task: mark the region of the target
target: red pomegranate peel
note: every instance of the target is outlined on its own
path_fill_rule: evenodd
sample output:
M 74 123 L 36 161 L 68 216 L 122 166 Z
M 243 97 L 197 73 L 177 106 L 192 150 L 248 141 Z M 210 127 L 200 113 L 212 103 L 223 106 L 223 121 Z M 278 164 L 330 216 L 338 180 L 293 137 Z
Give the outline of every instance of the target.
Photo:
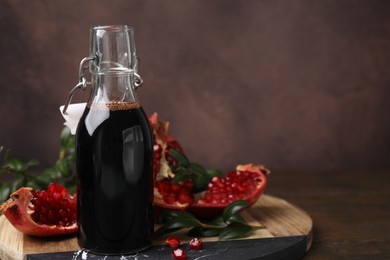
M 11 194 L 10 199 L 0 205 L 0 214 L 4 214 L 14 227 L 21 232 L 31 235 L 45 237 L 63 235 L 74 233 L 77 231 L 77 225 L 75 217 L 74 215 L 71 224 L 68 220 L 64 227 L 60 222 L 65 220 L 60 218 L 58 224 L 54 224 L 38 223 L 33 220 L 34 208 L 35 207 L 31 201 L 35 199 L 34 195 L 35 191 L 28 187 L 23 187 Z M 50 208 L 47 212 L 47 217 L 50 214 L 56 217 L 61 217 L 60 214 L 50 213 Z M 74 196 L 69 196 L 69 200 L 74 200 Z

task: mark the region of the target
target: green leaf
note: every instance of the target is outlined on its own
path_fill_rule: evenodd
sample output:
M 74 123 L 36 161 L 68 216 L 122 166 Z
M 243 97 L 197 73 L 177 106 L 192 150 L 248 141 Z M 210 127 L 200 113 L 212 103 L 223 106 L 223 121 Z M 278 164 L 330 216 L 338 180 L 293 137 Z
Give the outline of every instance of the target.
M 230 204 L 224 209 L 223 215 L 223 219 L 226 223 L 228 221 L 230 217 L 231 217 L 246 207 L 249 206 L 249 202 L 245 200 L 238 200 Z
M 248 234 L 251 230 L 252 232 L 252 227 L 241 223 L 231 223 L 225 228 L 221 230 L 219 234 L 219 238 L 222 240 L 224 240 L 241 237 Z
M 153 234 L 153 238 L 156 238 L 162 235 L 173 232 L 177 231 L 183 228 L 177 228 L 167 229 L 163 226 L 161 226 L 156 230 L 155 230 Z
M 176 150 L 172 149 L 170 149 L 169 152 L 172 157 L 178 162 L 185 167 L 188 167 L 190 165 L 190 161 L 189 160 L 186 156 L 186 155 Z
M 11 171 L 18 173 L 23 169 L 23 162 L 17 159 L 10 159 L 3 163 L 2 168 Z
M 71 133 L 69 128 L 65 127 L 62 131 L 60 135 L 60 142 L 62 147 L 66 147 L 73 146 L 74 142 L 74 137 Z
M 26 171 L 31 167 L 39 164 L 40 163 L 36 160 L 31 160 L 26 163 L 24 163 L 20 160 L 16 159 L 10 159 L 8 160 L 2 164 L 1 168 L 16 173 L 21 174 L 25 174 Z
M 229 224 L 231 223 L 235 223 L 233 222 L 239 223 L 246 224 L 246 222 L 244 218 L 240 215 L 238 213 L 233 215 L 228 219 L 227 219 L 225 223 Z
M 23 164 L 21 171 L 22 172 L 26 172 L 30 167 L 35 166 L 39 164 L 39 161 L 34 159 L 29 161 L 28 162 Z
M 224 216 L 220 215 L 219 216 L 208 222 L 206 223 L 208 224 L 218 226 L 225 226 L 226 224 L 223 219 L 223 217 Z
M 36 180 L 30 180 L 30 182 L 29 180 L 25 186 L 30 187 L 35 190 L 40 189 L 42 189 L 48 186 L 46 185 L 38 185 Z
M 188 236 L 197 237 L 211 237 L 218 236 L 221 230 L 222 229 L 216 228 L 207 228 L 199 227 L 195 227 L 190 230 L 189 230 L 187 234 Z
M 178 218 L 192 218 L 196 219 L 196 217 L 192 214 L 186 211 L 172 210 L 164 210 L 160 215 L 159 220 L 160 218 L 160 223 L 163 223 L 170 220 Z
M 192 227 L 201 227 L 201 223 L 195 218 L 191 217 L 179 217 L 181 218 L 176 218 L 166 222 L 162 225 L 167 229 L 179 228 Z
M 167 230 L 182 228 L 187 227 L 200 227 L 202 224 L 197 220 L 195 216 L 188 212 L 184 211 L 176 211 L 166 210 L 161 213 L 160 218 L 160 222 L 163 223 L 162 228 L 166 230 L 162 230 L 158 232 L 168 231 Z
M 208 182 L 209 184 L 209 179 L 207 177 L 200 175 L 192 175 L 191 178 L 193 182 L 194 188 L 194 192 L 196 193 L 202 191 L 206 189 Z
M 1 203 L 9 199 L 11 192 L 12 192 L 11 189 L 8 185 L 8 183 L 4 183 L 0 185 L 0 203 Z
M 173 182 L 177 183 L 184 180 L 192 178 L 191 177 L 191 173 L 190 173 L 186 170 L 183 168 L 179 168 L 175 171 L 175 175 L 172 180 Z
M 38 176 L 37 179 L 47 183 L 53 182 L 67 178 L 72 175 L 72 173 L 66 160 L 58 160 L 55 165 L 50 168 L 47 169 Z
M 14 180 L 13 181 L 4 183 L 0 185 L 0 203 L 1 203 L 9 199 L 11 193 L 15 191 L 24 186 L 26 186 L 27 180 L 26 176 L 20 175 L 19 177 Z
M 57 161 L 56 165 L 55 165 L 58 172 L 60 178 L 65 178 L 70 176 L 71 172 L 68 166 L 68 165 L 67 161 L 63 160 L 58 160 L 60 161 Z
M 170 165 L 170 167 L 173 173 L 174 171 L 176 173 L 178 170 L 184 168 L 180 165 Z
M 76 190 L 75 181 L 73 181 L 69 183 L 68 182 L 64 184 L 65 186 L 68 190 L 70 194 L 75 194 L 76 192 Z
M 49 185 L 48 184 L 59 178 L 59 176 L 58 172 L 55 167 L 52 167 L 47 169 L 38 176 L 37 176 L 36 180 L 39 184 L 38 185 L 40 186 L 45 184 Z
M 10 154 L 9 150 L 7 150 L 5 155 L 4 158 L 4 162 L 8 161 L 10 158 Z
M 27 181 L 26 182 L 26 178 L 25 176 L 22 176 L 18 177 L 15 181 L 11 182 L 10 187 L 11 191 L 13 192 L 26 185 Z
M 218 176 L 222 177 L 223 175 L 224 174 L 220 171 L 216 169 L 208 169 L 206 170 L 208 175 L 212 177 Z
M 206 169 L 201 165 L 197 163 L 192 163 L 189 165 L 189 169 L 190 169 L 194 171 L 203 175 L 208 175 Z

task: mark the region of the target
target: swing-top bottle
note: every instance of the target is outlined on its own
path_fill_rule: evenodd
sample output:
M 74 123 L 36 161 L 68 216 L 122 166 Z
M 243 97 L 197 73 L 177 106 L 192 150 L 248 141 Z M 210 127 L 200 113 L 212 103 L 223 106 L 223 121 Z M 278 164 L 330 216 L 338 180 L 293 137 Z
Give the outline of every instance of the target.
M 106 254 L 122 254 L 141 251 L 150 245 L 153 231 L 153 214 L 152 207 L 153 193 L 152 189 L 153 147 L 152 135 L 148 120 L 140 103 L 136 96 L 135 89 L 140 79 L 137 69 L 138 65 L 135 49 L 133 29 L 127 26 L 96 26 L 91 28 L 91 39 L 89 63 L 89 70 L 92 76 L 90 83 L 92 87 L 90 97 L 76 132 L 78 219 L 79 228 L 78 241 L 80 247 L 92 252 Z

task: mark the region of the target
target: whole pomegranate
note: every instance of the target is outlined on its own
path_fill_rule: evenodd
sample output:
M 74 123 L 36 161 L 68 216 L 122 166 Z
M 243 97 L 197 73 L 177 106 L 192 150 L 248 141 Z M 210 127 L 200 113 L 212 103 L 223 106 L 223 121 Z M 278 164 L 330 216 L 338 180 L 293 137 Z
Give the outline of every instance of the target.
M 72 196 L 64 187 L 58 184 L 50 184 L 46 190 L 34 190 L 28 187 L 23 187 L 11 194 L 10 199 L 0 205 L 0 214 L 4 214 L 6 217 L 16 229 L 24 233 L 31 235 L 44 237 L 62 235 L 74 233 L 77 231 L 77 219 L 76 196 Z
M 252 205 L 257 201 L 265 187 L 267 182 L 266 176 L 270 171 L 260 164 L 255 166 L 251 164 L 238 165 L 235 171 L 231 171 L 224 176 L 214 176 L 203 191 L 195 190 L 191 179 L 184 179 L 180 181 L 173 181 L 176 174 L 181 174 L 173 170 L 178 163 L 170 154 L 172 149 L 183 153 L 183 149 L 177 140 L 172 136 L 168 134 L 168 122 L 158 120 L 158 115 L 155 113 L 149 117 L 153 130 L 155 143 L 154 158 L 155 167 L 154 170 L 154 205 L 163 208 L 187 210 L 200 217 L 208 218 L 213 217 L 221 213 L 227 205 L 237 200 L 247 200 Z

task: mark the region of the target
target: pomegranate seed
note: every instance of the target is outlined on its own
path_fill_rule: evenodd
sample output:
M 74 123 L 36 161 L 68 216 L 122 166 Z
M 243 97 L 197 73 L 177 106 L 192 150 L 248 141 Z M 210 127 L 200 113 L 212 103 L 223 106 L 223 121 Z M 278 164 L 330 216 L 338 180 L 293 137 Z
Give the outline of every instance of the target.
M 220 177 L 216 176 L 212 178 L 212 182 L 219 187 L 223 187 L 224 186 L 222 182 Z
M 239 184 L 235 182 L 231 184 L 231 188 L 234 190 L 238 190 Z
M 41 207 L 40 212 L 41 213 L 39 214 L 46 215 L 48 211 L 46 207 Z
M 194 202 L 194 200 L 189 194 L 185 192 L 181 192 L 178 197 L 178 199 L 179 203 L 183 204 L 187 203 L 191 203 L 190 204 Z
M 182 184 L 182 185 L 185 189 L 186 190 L 189 192 L 191 192 L 193 188 L 193 182 L 190 180 L 184 180 Z
M 165 244 L 171 248 L 178 248 L 180 246 L 181 242 L 179 238 L 175 237 L 168 237 L 165 242 L 167 243 Z
M 165 181 L 160 181 L 156 183 L 156 186 L 159 191 L 162 195 L 169 193 L 171 189 L 170 186 L 169 182 Z
M 161 153 L 162 149 L 161 145 L 155 144 L 153 148 L 153 149 L 156 155 L 156 153 Z
M 61 207 L 64 208 L 68 208 L 70 203 L 69 204 L 69 200 L 63 199 L 61 201 Z
M 242 193 L 246 193 L 248 191 L 247 187 L 243 185 L 239 185 L 238 188 L 238 190 Z
M 221 194 L 219 193 L 215 193 L 213 196 L 214 199 L 218 201 L 219 200 L 221 199 Z
M 210 190 L 210 191 L 215 193 L 219 191 L 219 188 L 217 186 L 213 186 Z
M 175 183 L 174 182 L 171 186 L 171 190 L 175 193 L 176 193 L 181 189 L 179 185 Z
M 189 243 L 189 247 L 192 249 L 197 250 L 201 250 L 205 247 L 203 247 L 203 243 L 201 239 L 199 238 L 193 238 Z
M 206 192 L 204 198 L 205 201 L 209 203 L 212 201 L 212 195 L 210 193 Z
M 172 204 L 176 202 L 176 198 L 174 193 L 171 193 L 167 194 L 164 196 L 163 197 L 164 202 L 168 204 Z
M 53 195 L 55 202 L 57 203 L 61 201 L 62 197 L 61 193 L 57 192 L 56 191 Z
M 172 255 L 173 259 L 180 260 L 185 260 L 186 258 L 186 252 L 185 250 L 181 248 L 178 248 L 174 250 L 171 255 Z

